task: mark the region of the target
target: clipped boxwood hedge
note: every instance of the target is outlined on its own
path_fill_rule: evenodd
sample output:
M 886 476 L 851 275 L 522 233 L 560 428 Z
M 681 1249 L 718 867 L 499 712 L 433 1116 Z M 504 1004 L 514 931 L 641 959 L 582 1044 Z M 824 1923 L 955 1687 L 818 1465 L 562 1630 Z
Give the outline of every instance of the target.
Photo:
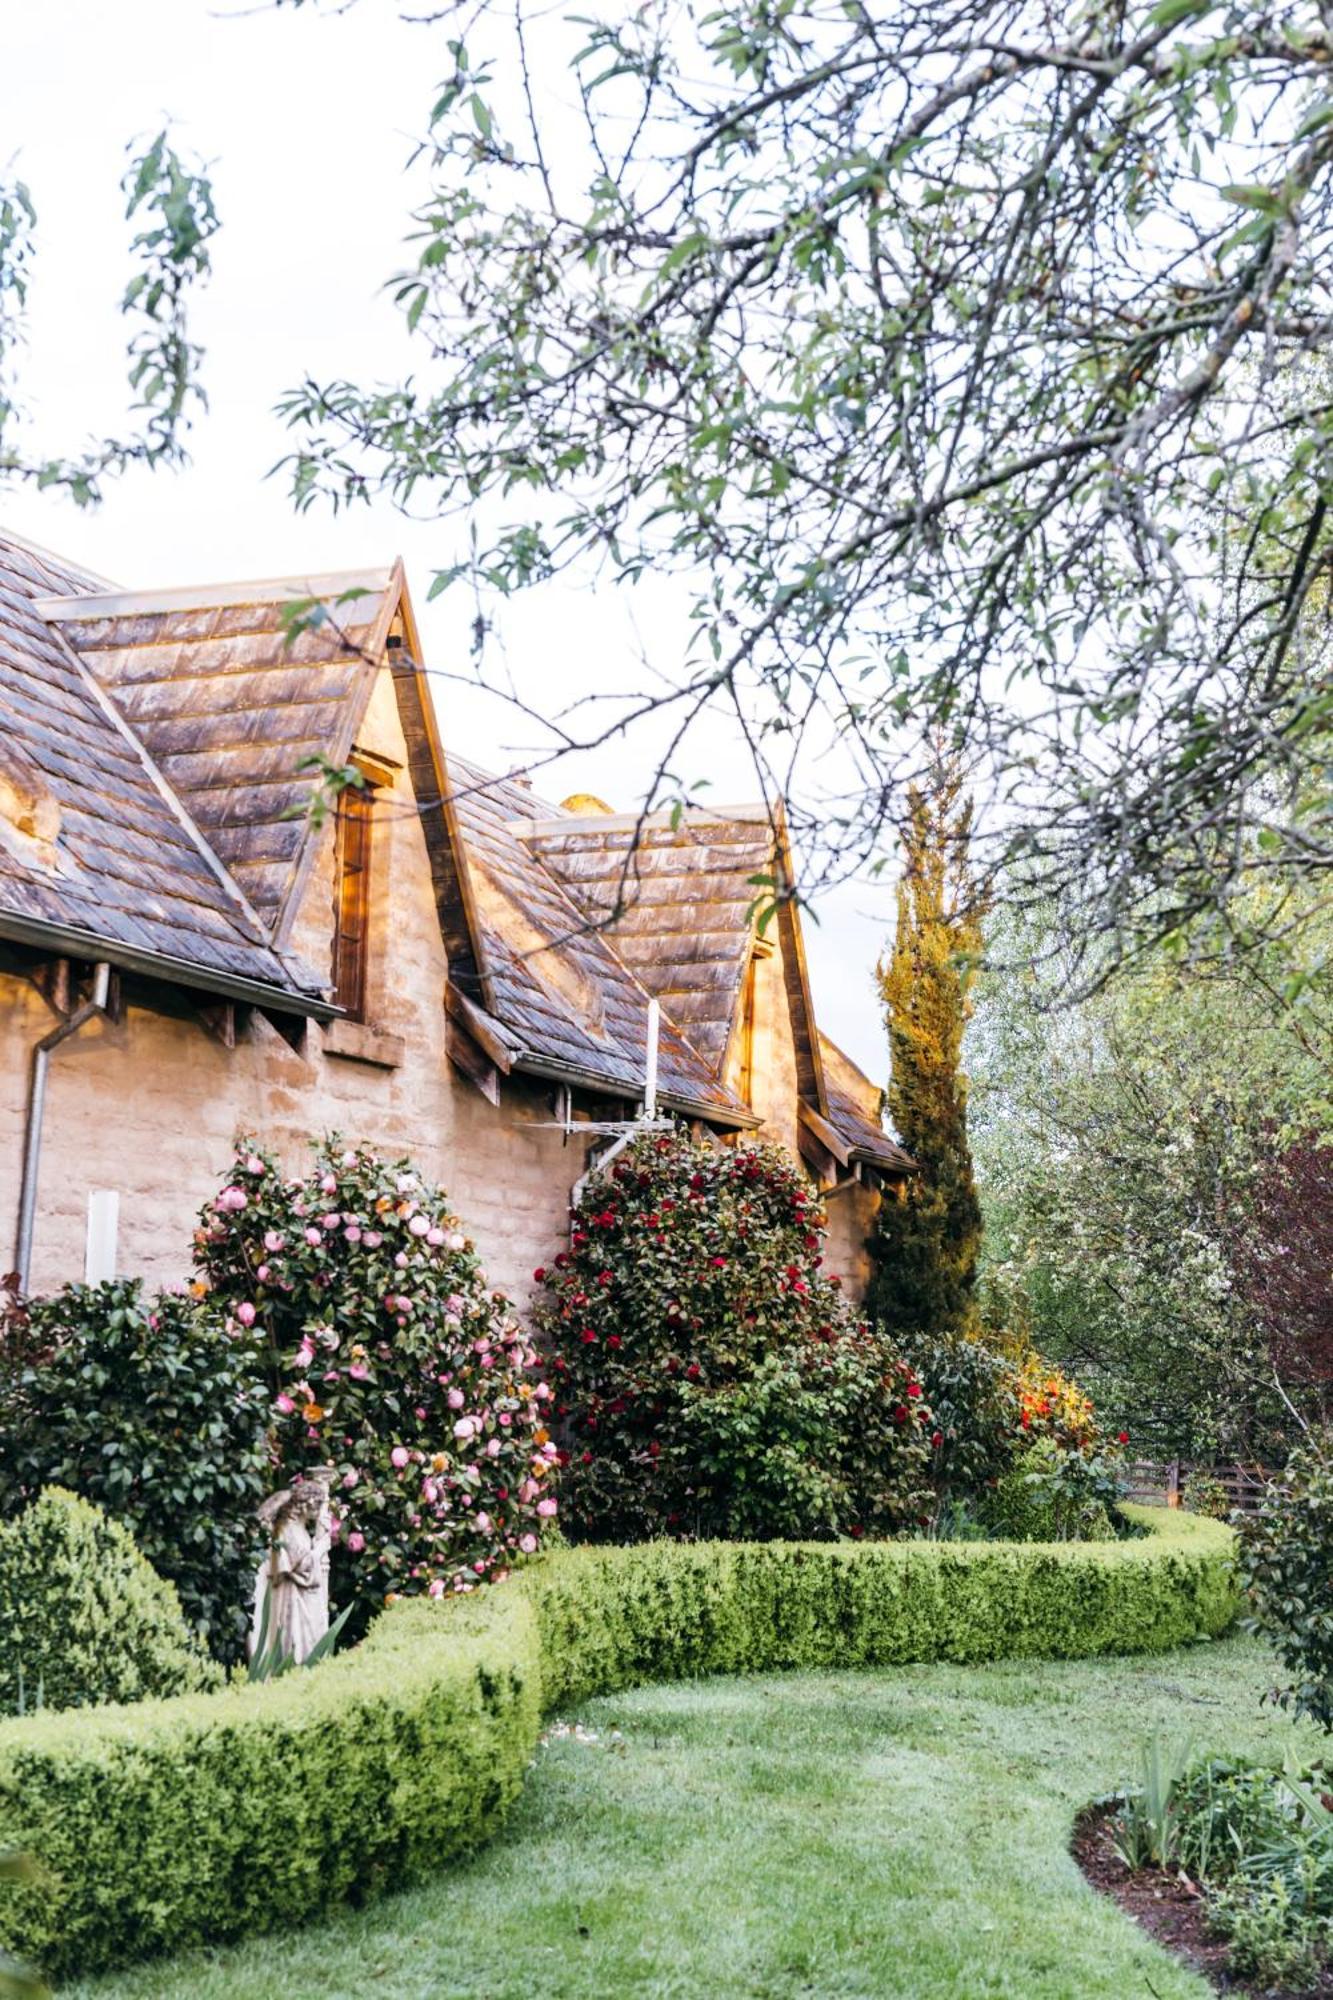
M 1218 1523 L 1162 1510 L 1125 1509 L 1152 1532 L 1140 1540 L 1083 1545 L 895 1543 L 846 1545 L 661 1544 L 562 1551 L 537 1562 L 505 1584 L 461 1600 L 399 1602 L 377 1621 L 363 1645 L 306 1675 L 135 1705 L 0 1723 L 0 1849 L 22 1848 L 38 1859 L 39 1879 L 0 1895 L 0 1941 L 60 1975 L 283 1924 L 418 1876 L 486 1838 L 517 1795 L 545 1710 L 640 1682 L 707 1674 L 1156 1650 L 1224 1631 L 1237 1611 L 1230 1531 Z

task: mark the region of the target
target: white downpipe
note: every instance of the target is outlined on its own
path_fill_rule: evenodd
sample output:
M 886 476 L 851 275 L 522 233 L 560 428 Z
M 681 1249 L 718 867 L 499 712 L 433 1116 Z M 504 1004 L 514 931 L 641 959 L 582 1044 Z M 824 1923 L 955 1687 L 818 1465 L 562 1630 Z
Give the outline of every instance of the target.
M 643 1117 L 649 1121 L 656 1117 L 659 1042 L 660 1030 L 660 1008 L 658 1000 L 652 997 L 648 1002 L 647 1019 L 647 1057 Z

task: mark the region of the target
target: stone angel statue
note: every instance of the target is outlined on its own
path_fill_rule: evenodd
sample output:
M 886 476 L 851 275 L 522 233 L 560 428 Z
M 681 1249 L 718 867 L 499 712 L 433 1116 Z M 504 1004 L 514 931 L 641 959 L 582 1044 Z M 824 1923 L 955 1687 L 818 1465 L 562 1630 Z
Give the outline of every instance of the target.
M 262 1644 L 265 1653 L 275 1647 L 294 1664 L 303 1663 L 329 1628 L 330 1489 L 335 1469 L 320 1466 L 266 1499 L 256 1511 L 270 1538 L 269 1550 L 257 1573 L 249 1650 L 252 1660 Z

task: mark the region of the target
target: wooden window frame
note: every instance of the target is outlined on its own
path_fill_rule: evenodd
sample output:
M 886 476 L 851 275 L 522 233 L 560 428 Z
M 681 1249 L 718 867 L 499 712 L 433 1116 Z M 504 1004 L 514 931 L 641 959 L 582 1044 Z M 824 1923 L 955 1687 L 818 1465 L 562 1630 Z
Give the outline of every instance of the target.
M 331 971 L 334 1002 L 351 1021 L 364 1022 L 367 1017 L 369 966 L 375 866 L 375 787 L 369 782 L 360 786 L 347 786 L 340 795 L 337 811 L 333 945 Z

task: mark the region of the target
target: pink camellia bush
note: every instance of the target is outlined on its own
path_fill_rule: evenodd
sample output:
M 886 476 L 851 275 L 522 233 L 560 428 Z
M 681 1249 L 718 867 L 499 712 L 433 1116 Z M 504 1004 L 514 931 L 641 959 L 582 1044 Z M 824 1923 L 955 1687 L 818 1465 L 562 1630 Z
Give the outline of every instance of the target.
M 516 1557 L 533 1554 L 559 1507 L 553 1493 L 557 1453 L 547 1434 L 549 1391 L 536 1372 L 536 1356 L 503 1295 L 489 1289 L 475 1248 L 441 1191 L 426 1184 L 409 1166 L 329 1140 L 304 1178 L 284 1179 L 269 1156 L 248 1141 L 240 1143 L 227 1183 L 203 1213 L 195 1236 L 196 1290 L 222 1310 L 230 1339 L 252 1343 L 270 1389 L 278 1477 L 321 1463 L 335 1467 L 332 1598 L 339 1607 L 355 1599 L 360 1621 L 394 1595 L 453 1593 L 502 1577 Z

